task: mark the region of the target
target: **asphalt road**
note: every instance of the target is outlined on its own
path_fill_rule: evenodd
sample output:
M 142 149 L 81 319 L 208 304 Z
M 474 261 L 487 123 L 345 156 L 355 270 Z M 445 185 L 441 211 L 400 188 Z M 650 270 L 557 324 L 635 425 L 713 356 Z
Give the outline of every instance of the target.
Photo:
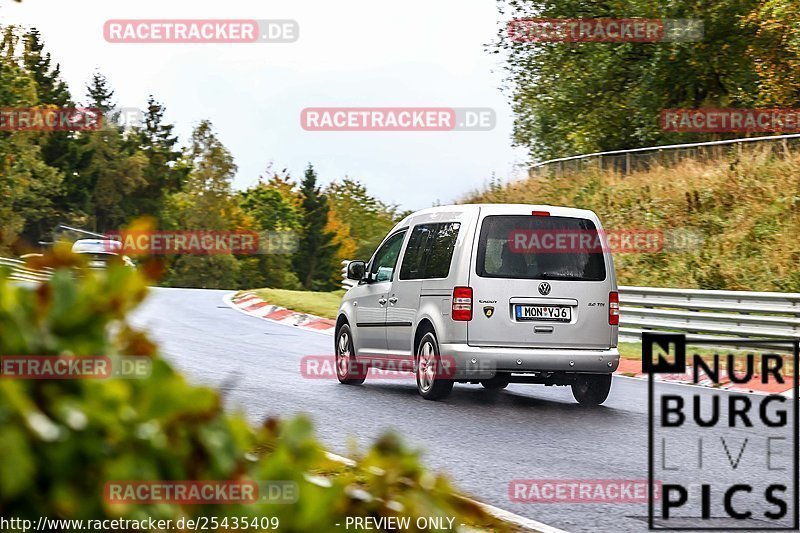
M 545 504 L 513 503 L 509 497 L 509 484 L 513 479 L 647 480 L 647 383 L 639 380 L 615 378 L 609 400 L 601 408 L 585 409 L 575 403 L 568 388 L 531 385 L 513 385 L 499 393 L 487 391 L 478 385 L 456 385 L 449 399 L 439 402 L 426 401 L 417 395 L 413 378 L 400 381 L 369 381 L 358 387 L 340 385 L 337 381 L 302 378 L 299 360 L 306 355 L 332 354 L 332 337 L 250 317 L 228 307 L 221 298 L 229 291 L 173 289 L 155 289 L 134 316 L 134 323 L 147 328 L 162 347 L 164 354 L 193 381 L 225 389 L 229 408 L 243 410 L 254 423 L 268 416 L 307 413 L 313 420 L 319 437 L 332 452 L 346 455 L 353 439 L 363 448 L 384 431 L 396 430 L 414 447 L 424 450 L 424 462 L 435 470 L 448 474 L 462 491 L 482 501 L 567 531 L 646 531 L 646 504 L 555 503 Z M 668 463 L 683 461 L 681 476 L 698 483 L 721 472 L 734 483 L 763 479 L 766 442 L 752 438 L 753 430 L 729 429 L 721 432 L 728 442 L 721 446 L 718 433 L 706 433 L 704 469 L 697 469 L 697 432 L 685 431 L 670 436 Z M 699 391 L 702 398 L 711 393 L 699 389 L 676 385 L 660 385 L 662 390 L 688 398 Z M 751 437 L 736 470 L 724 463 L 730 455 L 735 461 L 745 437 Z

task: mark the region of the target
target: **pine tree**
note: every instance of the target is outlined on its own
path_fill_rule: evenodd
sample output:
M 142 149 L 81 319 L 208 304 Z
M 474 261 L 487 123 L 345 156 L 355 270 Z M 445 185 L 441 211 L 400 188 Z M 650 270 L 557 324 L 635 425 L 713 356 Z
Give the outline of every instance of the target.
M 36 223 L 28 222 L 25 233 L 30 240 L 45 239 L 55 225 L 65 221 L 74 222 L 76 209 L 75 201 L 70 201 L 70 196 L 74 196 L 76 187 L 71 181 L 75 176 L 80 164 L 81 146 L 85 141 L 78 133 L 67 131 L 55 131 L 40 134 L 39 141 L 43 160 L 46 164 L 59 170 L 63 178 L 62 187 L 52 189 L 54 208 L 50 216 L 39 219 Z M 45 52 L 45 46 L 37 29 L 33 28 L 22 36 L 23 49 L 22 64 L 27 72 L 36 81 L 37 106 L 55 106 L 66 108 L 74 106 L 68 87 L 61 77 L 60 64 L 53 64 L 50 52 Z
M 44 44 L 41 40 L 41 34 L 36 28 L 32 28 L 24 37 L 24 46 L 23 65 L 36 82 L 38 98 L 40 104 L 56 105 L 65 107 L 71 105 L 71 99 L 67 85 L 61 78 L 60 65 L 52 66 L 51 54 L 44 51 Z
M 165 107 L 152 96 L 149 96 L 142 126 L 133 129 L 132 134 L 128 136 L 128 142 L 143 153 L 147 160 L 143 175 L 146 184 L 130 202 L 134 211 L 138 214 L 145 214 L 160 217 L 164 208 L 167 197 L 181 190 L 189 170 L 184 166 L 177 164 L 182 154 L 177 146 L 179 138 L 173 133 L 174 125 L 164 122 Z
M 90 83 L 86 87 L 89 100 L 89 107 L 99 108 L 105 116 L 109 115 L 116 106 L 113 100 L 114 92 L 111 88 L 107 78 L 99 72 L 95 72 Z
M 335 287 L 333 281 L 338 270 L 335 261 L 337 248 L 333 241 L 334 235 L 326 230 L 328 219 L 329 208 L 326 197 L 317 185 L 317 177 L 313 166 L 309 164 L 300 187 L 300 192 L 302 196 L 301 209 L 301 214 L 303 221 L 298 249 L 293 261 L 296 274 L 305 288 L 309 290 L 329 290 Z
M 145 183 L 142 173 L 146 160 L 142 152 L 126 153 L 121 133 L 115 129 L 102 129 L 91 133 L 87 148 L 91 154 L 88 166 L 83 172 L 92 185 L 91 206 L 86 206 L 94 213 L 96 231 L 109 231 L 120 230 L 135 214 L 128 199 L 136 194 L 144 187 Z
M 35 246 L 39 236 L 35 229 L 57 213 L 52 199 L 62 180 L 61 172 L 45 163 L 39 143 L 45 134 L 36 133 L 18 134 L 14 132 L 0 132 L 0 255 L 7 253 L 20 238 L 29 246 Z M 22 65 L 17 55 L 19 38 L 14 28 L 6 28 L 0 47 L 0 107 L 27 107 L 36 105 L 36 82 L 32 76 Z
M 87 88 L 88 106 L 100 109 L 104 116 L 104 127 L 96 131 L 82 132 L 81 141 L 82 165 L 70 180 L 73 194 L 82 202 L 81 209 L 89 218 L 94 217 L 93 230 L 98 231 L 111 231 L 118 230 L 137 214 L 133 203 L 127 200 L 137 195 L 147 185 L 143 175 L 143 170 L 146 164 L 146 158 L 142 150 L 134 144 L 127 142 L 121 129 L 105 119 L 116 108 L 113 99 L 114 93 L 107 79 L 101 73 L 95 73 Z

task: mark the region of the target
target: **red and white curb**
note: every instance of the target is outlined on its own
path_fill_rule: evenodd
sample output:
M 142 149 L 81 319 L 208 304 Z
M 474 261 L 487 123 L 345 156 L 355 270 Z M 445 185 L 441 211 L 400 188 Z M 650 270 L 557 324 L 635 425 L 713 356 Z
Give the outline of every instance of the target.
M 223 297 L 224 301 L 233 308 L 247 315 L 266 320 L 286 325 L 294 326 L 299 328 L 329 335 L 333 335 L 336 321 L 308 314 L 296 312 L 282 307 L 270 304 L 250 291 L 237 294 L 228 294 Z

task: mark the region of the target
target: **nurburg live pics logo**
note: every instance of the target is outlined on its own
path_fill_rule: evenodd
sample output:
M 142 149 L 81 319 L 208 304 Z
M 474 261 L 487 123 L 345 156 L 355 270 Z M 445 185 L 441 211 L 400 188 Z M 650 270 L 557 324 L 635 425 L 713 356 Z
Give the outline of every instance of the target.
M 796 531 L 800 525 L 798 502 L 798 355 L 800 343 L 799 339 L 730 339 L 690 341 L 692 347 L 699 346 L 702 353 L 692 353 L 687 359 L 687 340 L 683 334 L 644 332 L 642 338 L 642 369 L 648 373 L 648 526 L 650 530 L 681 531 Z M 692 384 L 705 387 L 688 387 L 667 383 L 656 378 L 662 374 L 690 375 Z M 658 480 L 660 492 L 658 500 L 654 499 L 654 480 Z

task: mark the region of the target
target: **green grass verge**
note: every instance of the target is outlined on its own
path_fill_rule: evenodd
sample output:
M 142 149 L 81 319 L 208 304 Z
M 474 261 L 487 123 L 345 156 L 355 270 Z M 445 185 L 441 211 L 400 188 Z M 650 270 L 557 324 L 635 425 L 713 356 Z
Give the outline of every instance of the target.
M 297 312 L 306 313 L 325 318 L 335 318 L 345 290 L 340 290 L 329 292 L 298 291 L 279 289 L 263 288 L 251 291 L 269 303 L 290 309 Z

